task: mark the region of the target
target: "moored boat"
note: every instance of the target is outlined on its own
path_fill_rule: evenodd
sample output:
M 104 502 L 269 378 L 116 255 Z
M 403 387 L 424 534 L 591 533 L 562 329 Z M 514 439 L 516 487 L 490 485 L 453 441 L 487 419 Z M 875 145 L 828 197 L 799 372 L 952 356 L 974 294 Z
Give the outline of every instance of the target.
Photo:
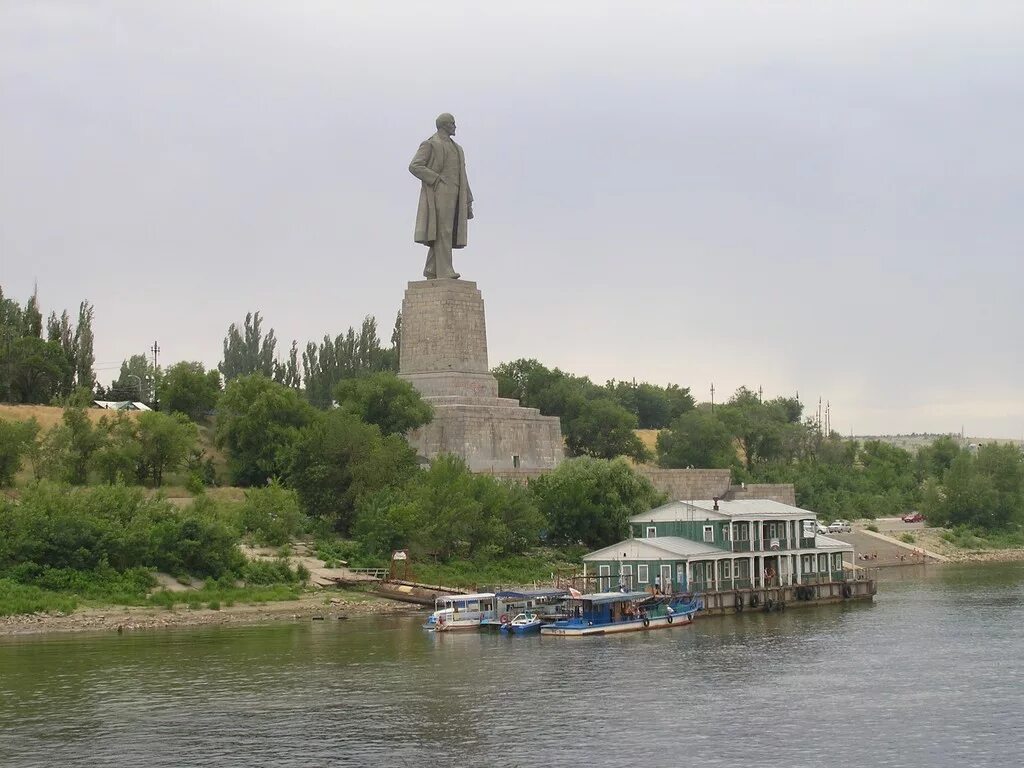
M 509 622 L 511 618 L 521 613 L 534 613 L 543 621 L 553 621 L 564 616 L 562 602 L 570 596 L 565 588 L 536 588 L 532 589 L 509 589 L 495 592 L 495 608 L 496 618 L 481 620 L 481 629 L 498 629 Z
M 478 629 L 483 621 L 489 621 L 495 619 L 495 593 L 478 593 L 463 595 L 449 595 L 438 597 L 435 603 L 435 610 L 424 624 L 424 628 L 437 632 L 474 629 Z
M 543 623 L 541 619 L 537 614 L 529 612 L 525 612 L 517 615 L 510 620 L 502 624 L 500 628 L 501 632 L 509 634 L 521 635 L 539 632 Z
M 543 636 L 577 637 L 686 626 L 690 623 L 701 606 L 700 600 L 689 595 L 667 596 L 653 596 L 646 592 L 609 592 L 573 596 L 569 603 L 570 618 L 557 621 L 541 627 L 540 631 Z

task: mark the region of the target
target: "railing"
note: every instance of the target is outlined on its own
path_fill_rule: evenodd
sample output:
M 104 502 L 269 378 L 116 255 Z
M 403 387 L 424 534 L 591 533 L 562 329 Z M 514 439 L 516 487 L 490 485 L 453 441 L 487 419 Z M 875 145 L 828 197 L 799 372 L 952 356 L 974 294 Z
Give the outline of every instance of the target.
M 350 568 L 349 571 L 354 574 L 363 575 L 369 578 L 381 580 L 387 579 L 389 575 L 388 569 L 384 568 Z
M 798 581 L 795 574 L 788 574 L 783 576 L 748 578 L 732 578 L 707 581 L 698 581 L 692 580 L 687 584 L 689 591 L 696 593 L 705 592 L 709 593 L 733 591 L 737 589 L 763 589 L 815 584 L 841 583 L 850 580 L 865 580 L 872 578 L 859 573 L 855 576 L 844 571 L 836 571 L 829 573 L 804 573 Z

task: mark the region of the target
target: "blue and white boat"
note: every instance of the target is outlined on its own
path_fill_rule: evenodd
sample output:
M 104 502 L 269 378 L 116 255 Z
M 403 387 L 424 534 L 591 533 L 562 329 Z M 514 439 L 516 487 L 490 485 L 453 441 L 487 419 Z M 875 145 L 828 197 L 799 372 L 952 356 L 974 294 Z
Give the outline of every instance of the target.
M 563 611 L 562 602 L 570 596 L 565 588 L 534 588 L 532 589 L 513 589 L 497 591 L 495 595 L 496 618 L 481 620 L 481 629 L 498 629 L 520 613 L 534 613 L 543 621 L 551 621 L 561 617 Z
M 500 631 L 507 634 L 521 635 L 539 632 L 543 623 L 539 616 L 535 613 L 527 612 L 516 614 L 515 617 L 501 625 Z
M 578 637 L 655 629 L 675 628 L 690 625 L 701 606 L 701 600 L 688 595 L 670 596 L 653 596 L 646 592 L 609 592 L 605 593 L 585 594 L 575 593 L 568 602 L 569 618 L 541 626 L 541 636 Z

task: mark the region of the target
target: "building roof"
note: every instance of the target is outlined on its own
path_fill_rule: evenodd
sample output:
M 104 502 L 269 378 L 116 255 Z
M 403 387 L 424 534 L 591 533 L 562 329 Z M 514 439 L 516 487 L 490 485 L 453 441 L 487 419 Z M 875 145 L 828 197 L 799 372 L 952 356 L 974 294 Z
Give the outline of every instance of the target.
M 679 537 L 650 537 L 648 538 L 631 538 L 588 554 L 583 557 L 583 561 L 592 561 L 626 559 L 649 559 L 654 560 L 698 557 L 705 555 L 724 555 L 729 553 L 719 547 Z
M 628 520 L 632 523 L 718 520 L 784 519 L 816 519 L 816 512 L 768 499 L 717 500 L 718 511 L 714 509 L 717 503 L 713 500 L 675 501 L 633 516 Z
M 584 594 L 573 599 L 579 601 L 588 601 L 597 604 L 602 604 L 646 599 L 651 595 L 646 592 L 607 592 L 605 593 L 596 593 Z
M 817 534 L 815 542 L 815 548 L 820 551 L 853 551 L 853 545 L 843 541 L 819 534 Z
M 153 410 L 144 403 L 136 401 L 113 401 L 95 400 L 92 404 L 102 409 L 122 411 L 149 411 Z
M 567 594 L 566 589 L 556 589 L 549 588 L 545 589 L 504 590 L 496 593 L 497 598 L 515 600 L 522 600 L 561 597 Z

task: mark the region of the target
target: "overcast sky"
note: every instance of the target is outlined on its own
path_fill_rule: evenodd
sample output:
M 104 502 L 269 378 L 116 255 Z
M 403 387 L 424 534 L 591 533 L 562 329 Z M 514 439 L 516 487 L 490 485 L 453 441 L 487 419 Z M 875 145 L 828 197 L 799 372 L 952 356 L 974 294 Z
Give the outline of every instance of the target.
M 121 360 L 160 341 L 162 364 L 185 359 L 216 365 L 228 325 L 259 309 L 286 349 L 376 316 L 386 342 L 407 281 L 420 278 L 426 249 L 411 242 L 419 185 L 406 166 L 441 111 L 454 112 L 476 201 L 468 248 L 456 254 L 455 267 L 484 292 L 491 364 L 528 356 L 602 383 L 609 378 L 679 383 L 706 401 L 713 382 L 719 403 L 743 384 L 770 397 L 798 393 L 810 412 L 830 400 L 833 427 L 845 434 L 959 431 L 993 437 L 1024 437 L 1022 259 L 1024 252 L 1024 7 L 1018 2 L 595 2 L 255 2 L 0 0 L 0 286 L 23 303 L 37 281 L 44 311 L 94 302 L 98 376 L 109 384 Z

